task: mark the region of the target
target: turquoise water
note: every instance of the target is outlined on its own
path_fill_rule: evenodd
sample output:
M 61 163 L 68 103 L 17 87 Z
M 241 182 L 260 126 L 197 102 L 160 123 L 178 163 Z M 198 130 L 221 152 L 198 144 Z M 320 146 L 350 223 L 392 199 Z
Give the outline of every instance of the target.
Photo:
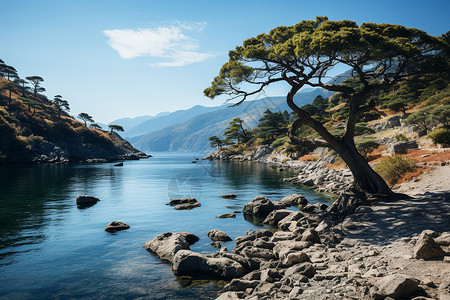
M 242 235 L 249 229 L 258 229 L 256 225 L 244 220 L 242 214 L 238 214 L 236 219 L 216 219 L 217 215 L 243 209 L 243 205 L 258 195 L 263 195 L 274 201 L 293 193 L 303 193 L 311 203 L 330 201 L 326 196 L 294 185 L 279 182 L 280 178 L 292 175 L 292 171 L 279 172 L 265 165 L 250 163 L 204 161 L 192 162 L 196 154 L 156 153 L 154 157 L 146 160 L 125 162 L 123 167 L 114 167 L 110 164 L 77 165 L 1 166 L 0 174 L 0 299 L 65 299 L 69 298 L 124 299 L 142 298 L 147 299 L 214 299 L 225 282 L 221 281 L 174 276 L 169 265 L 150 254 L 142 247 L 145 242 L 164 232 L 188 231 L 200 237 L 200 241 L 190 247 L 194 251 L 209 253 L 218 250 L 209 245 L 211 241 L 205 234 L 212 228 L 223 230 L 232 238 Z M 202 206 L 189 211 L 176 211 L 166 204 L 170 198 L 195 196 Z M 98 197 L 102 200 L 94 206 L 83 209 L 76 208 L 75 199 L 78 194 L 86 194 Z M 102 229 L 112 220 L 125 222 L 130 225 L 131 229 L 111 234 Z M 235 199 L 223 199 L 218 196 L 233 192 L 239 196 Z M 227 242 L 222 244 L 231 251 L 235 242 Z

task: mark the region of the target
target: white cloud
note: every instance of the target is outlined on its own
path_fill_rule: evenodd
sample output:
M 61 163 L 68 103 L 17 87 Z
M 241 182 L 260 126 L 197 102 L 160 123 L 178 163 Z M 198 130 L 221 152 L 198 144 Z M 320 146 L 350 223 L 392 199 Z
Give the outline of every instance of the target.
M 159 58 L 169 59 L 169 61 L 152 64 L 151 66 L 182 66 L 203 61 L 216 55 L 199 51 L 198 41 L 189 36 L 184 33 L 186 31 L 195 31 L 199 32 L 205 29 L 206 23 L 185 23 L 177 21 L 174 25 L 134 30 L 126 29 L 104 30 L 103 33 L 109 37 L 108 43 L 113 49 L 117 51 L 122 58 L 127 59 L 143 56 L 149 56 Z

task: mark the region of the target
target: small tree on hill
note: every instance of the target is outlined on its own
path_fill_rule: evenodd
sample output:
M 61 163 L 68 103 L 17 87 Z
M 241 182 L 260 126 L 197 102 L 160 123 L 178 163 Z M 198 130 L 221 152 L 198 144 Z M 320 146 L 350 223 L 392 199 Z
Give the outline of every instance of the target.
M 446 104 L 444 105 L 439 105 L 433 108 L 430 112 L 430 118 L 442 124 L 445 128 L 450 129 L 450 104 Z
M 244 121 L 242 119 L 238 118 L 234 118 L 233 120 L 229 122 L 229 125 L 223 135 L 226 136 L 226 140 L 229 141 L 234 140 L 238 143 L 247 141 L 248 137 L 248 135 L 243 126 Z
M 118 125 L 117 125 L 112 124 L 108 126 L 110 129 L 110 134 L 114 133 L 112 132 L 115 131 L 119 131 L 123 132 L 124 130 L 124 128 L 122 126 Z
M 224 144 L 224 140 L 222 140 L 217 136 L 211 136 L 213 137 L 209 137 L 209 139 L 211 147 L 215 148 L 216 146 L 219 150 L 220 149 L 222 148 Z
M 20 78 L 18 78 L 14 80 L 14 83 L 18 85 L 19 87 L 20 85 L 22 96 L 25 97 L 25 93 L 27 89 L 27 87 L 25 85 L 27 82 L 24 80 Z
M 273 29 L 267 34 L 262 34 L 244 41 L 242 45 L 229 52 L 229 61 L 223 65 L 218 76 L 214 78 L 209 88 L 205 89 L 204 94 L 211 98 L 225 93 L 232 99 L 238 99 L 240 104 L 250 96 L 260 93 L 267 86 L 282 82 L 288 85 L 290 89 L 286 98 L 287 104 L 298 116 L 289 131 L 289 136 L 293 144 L 305 147 L 329 147 L 336 151 L 352 171 L 356 185 L 367 192 L 386 194 L 392 193 L 385 181 L 373 170 L 366 160 L 357 150 L 354 140 L 355 127 L 362 115 L 374 108 L 375 104 L 370 97 L 376 93 L 389 88 L 398 82 L 407 81 L 414 77 L 423 79 L 441 76 L 448 79 L 450 72 L 450 49 L 448 38 L 431 36 L 423 31 L 398 25 L 366 23 L 359 25 L 352 21 L 330 21 L 325 17 L 317 17 L 315 21 L 304 21 L 292 26 L 281 26 Z M 312 118 L 310 114 L 295 104 L 294 97 L 304 86 L 317 87 L 340 93 L 348 110 L 343 134 L 333 135 L 319 120 Z M 329 81 L 327 73 L 343 66 L 350 68 L 351 82 Z M 299 137 L 295 132 L 304 125 L 311 127 L 322 138 L 308 139 Z
M 288 129 L 284 126 L 286 123 L 285 117 L 287 116 L 280 112 L 276 112 L 274 113 L 268 109 L 264 113 L 257 126 L 257 130 L 258 132 L 256 136 L 265 140 L 269 144 L 275 140 L 279 136 L 286 133 Z
M 97 130 L 101 130 L 102 128 L 103 127 L 95 123 L 92 124 L 90 124 L 90 127 Z
M 65 111 L 69 111 L 70 109 L 68 101 L 63 99 L 61 95 L 58 95 L 54 96 L 53 104 L 54 104 L 57 110 L 58 115 L 58 119 L 60 119 L 61 115 L 61 112 Z
M 87 122 L 92 122 L 90 123 L 96 122 L 93 119 L 93 117 L 86 113 L 81 113 L 77 116 L 82 120 L 83 120 L 85 128 L 86 126 L 87 128 Z
M 38 76 L 29 76 L 25 78 L 30 82 L 33 87 L 33 91 L 34 97 L 35 99 L 37 96 L 38 90 L 40 86 L 40 84 L 45 80 L 42 77 Z

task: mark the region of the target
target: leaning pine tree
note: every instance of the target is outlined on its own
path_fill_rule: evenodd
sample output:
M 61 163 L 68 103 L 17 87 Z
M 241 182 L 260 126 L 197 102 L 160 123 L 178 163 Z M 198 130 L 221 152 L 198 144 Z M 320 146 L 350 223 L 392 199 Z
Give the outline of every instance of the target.
M 449 77 L 449 52 L 448 38 L 430 36 L 426 32 L 413 28 L 407 28 L 399 25 L 364 23 L 359 26 L 354 21 L 330 21 L 325 17 L 317 17 L 315 21 L 304 21 L 292 26 L 281 26 L 273 29 L 267 34 L 262 34 L 244 41 L 243 45 L 229 52 L 229 61 L 223 65 L 218 76 L 214 79 L 210 87 L 204 90 L 204 94 L 211 98 L 225 93 L 232 99 L 238 99 L 240 104 L 250 96 L 260 92 L 266 87 L 281 81 L 291 86 L 286 98 L 288 106 L 299 116 L 290 128 L 288 134 L 293 144 L 305 147 L 329 147 L 336 151 L 347 164 L 354 176 L 356 186 L 369 193 L 388 194 L 392 193 L 385 181 L 372 169 L 365 158 L 358 152 L 354 142 L 355 126 L 361 115 L 373 109 L 375 104 L 370 99 L 374 93 L 387 89 L 396 83 L 420 77 L 422 79 L 435 75 Z M 344 134 L 338 136 L 333 135 L 324 125 L 294 103 L 294 95 L 304 86 L 317 87 L 341 94 L 349 108 L 349 115 L 346 121 Z M 331 80 L 327 74 L 337 68 L 347 67 L 351 69 L 354 85 Z M 321 137 L 316 139 L 299 138 L 296 134 L 297 129 L 303 125 L 307 125 L 316 131 Z

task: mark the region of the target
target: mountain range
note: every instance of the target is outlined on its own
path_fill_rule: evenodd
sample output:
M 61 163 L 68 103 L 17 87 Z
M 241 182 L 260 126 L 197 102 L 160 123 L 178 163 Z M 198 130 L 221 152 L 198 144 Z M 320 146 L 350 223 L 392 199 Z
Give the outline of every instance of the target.
M 208 137 L 216 135 L 221 136 L 230 121 L 234 118 L 238 117 L 244 120 L 244 128 L 251 129 L 257 125 L 265 110 L 269 109 L 274 112 L 277 111 L 291 111 L 287 105 L 285 97 L 269 97 L 257 100 L 247 101 L 238 106 L 224 105 L 213 107 L 206 107 L 198 105 L 186 110 L 181 110 L 158 116 L 143 116 L 132 119 L 128 118 L 116 120 L 110 123 L 124 126 L 125 130 L 124 136 L 130 141 L 133 146 L 146 152 L 159 151 L 177 151 L 198 152 L 202 151 L 209 152 L 210 150 Z M 326 91 L 321 89 L 308 89 L 297 94 L 294 99 L 297 105 L 301 106 L 306 104 L 310 104 L 317 95 L 321 95 L 328 98 L 332 93 Z

